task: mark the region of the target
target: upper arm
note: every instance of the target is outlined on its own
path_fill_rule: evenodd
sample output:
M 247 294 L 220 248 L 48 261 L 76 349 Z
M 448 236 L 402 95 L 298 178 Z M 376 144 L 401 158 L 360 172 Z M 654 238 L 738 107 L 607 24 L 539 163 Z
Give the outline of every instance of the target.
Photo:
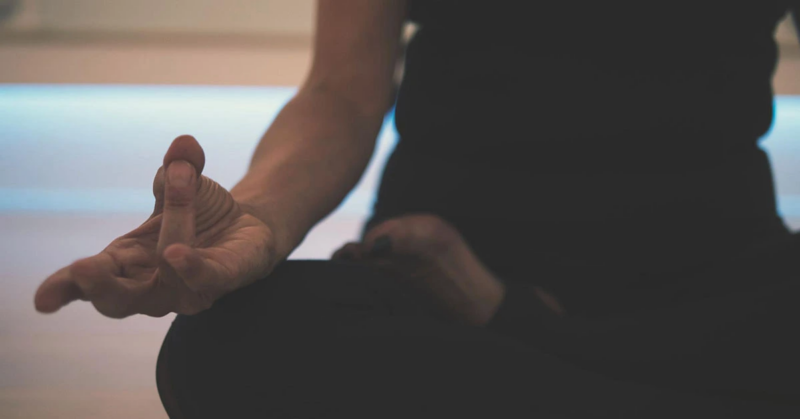
M 314 52 L 311 70 L 302 89 L 322 90 L 335 94 L 351 103 L 361 113 L 383 115 L 391 104 L 392 92 L 392 80 L 395 68 L 402 27 L 405 20 L 406 0 L 318 0 Z
M 798 41 L 800 41 L 800 0 L 794 0 L 791 4 L 791 8 L 790 12 L 792 15 L 793 21 L 795 28 L 795 30 L 798 36 Z

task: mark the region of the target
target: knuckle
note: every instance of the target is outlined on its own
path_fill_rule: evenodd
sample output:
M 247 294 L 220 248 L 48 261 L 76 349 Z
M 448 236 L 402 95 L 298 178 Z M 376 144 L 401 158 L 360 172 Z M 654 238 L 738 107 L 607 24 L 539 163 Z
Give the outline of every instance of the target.
M 416 220 L 415 227 L 412 232 L 416 239 L 428 246 L 428 251 L 432 253 L 437 253 L 444 252 L 460 240 L 457 230 L 450 224 L 438 216 L 426 214 L 421 216 Z
M 70 269 L 70 273 L 76 276 L 87 276 L 91 275 L 93 271 L 93 267 L 91 261 L 87 259 L 81 259 L 76 261 L 71 265 Z
M 369 235 L 370 237 L 369 241 L 375 240 L 377 238 L 386 235 L 388 235 L 396 239 L 400 237 L 406 229 L 404 227 L 405 223 L 403 219 L 396 218 L 385 221 L 377 226 L 371 231 Z
M 71 275 L 78 286 L 85 295 L 90 298 L 96 294 L 98 289 L 98 283 L 95 277 L 96 270 L 92 262 L 87 259 L 82 259 L 72 264 L 69 269 Z

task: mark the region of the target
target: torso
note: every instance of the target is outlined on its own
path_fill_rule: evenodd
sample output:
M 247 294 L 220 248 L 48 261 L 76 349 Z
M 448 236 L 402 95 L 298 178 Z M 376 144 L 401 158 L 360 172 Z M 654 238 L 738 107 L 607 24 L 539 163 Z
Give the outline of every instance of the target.
M 505 275 L 520 275 L 538 255 L 553 255 L 590 266 L 629 267 L 631 272 L 665 273 L 690 269 L 786 230 L 776 212 L 769 161 L 757 143 L 772 122 L 771 77 L 777 58 L 773 32 L 788 6 L 782 0 L 639 2 L 527 2 L 517 1 L 427 0 L 411 2 L 411 16 L 421 27 L 408 49 L 405 76 L 397 104 L 396 119 L 401 140 L 386 169 L 376 208 L 377 219 L 412 212 L 434 212 L 455 223 L 487 265 Z M 578 290 L 582 284 L 554 285 Z

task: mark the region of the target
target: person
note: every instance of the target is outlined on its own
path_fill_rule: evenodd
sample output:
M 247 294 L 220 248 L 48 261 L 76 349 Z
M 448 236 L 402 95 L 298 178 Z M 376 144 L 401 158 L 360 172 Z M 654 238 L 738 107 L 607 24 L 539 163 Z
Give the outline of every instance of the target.
M 229 192 L 202 174 L 206 157 L 195 138 L 183 135 L 173 141 L 154 180 L 155 210 L 150 218 L 94 256 L 76 261 L 47 278 L 34 296 L 37 310 L 49 313 L 76 299 L 88 300 L 106 317 L 178 313 L 162 345 L 156 372 L 160 395 L 170 418 L 225 417 L 532 417 L 551 418 L 798 417 L 800 399 L 797 324 L 800 314 L 800 234 L 790 231 L 777 213 L 769 159 L 757 143 L 772 123 L 771 77 L 778 57 L 773 31 L 796 1 L 588 2 L 319 0 L 313 64 L 305 82 L 266 132 L 243 179 Z M 312 227 L 338 206 L 365 169 L 392 98 L 392 79 L 401 28 L 408 19 L 420 26 L 407 48 L 404 76 L 395 107 L 399 142 L 384 170 L 373 213 L 359 241 L 346 244 L 327 261 L 286 260 Z

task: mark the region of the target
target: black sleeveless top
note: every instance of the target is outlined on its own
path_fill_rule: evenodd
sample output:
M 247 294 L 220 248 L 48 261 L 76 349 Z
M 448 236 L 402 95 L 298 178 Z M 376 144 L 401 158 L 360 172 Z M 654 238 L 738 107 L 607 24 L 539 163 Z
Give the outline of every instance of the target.
M 396 107 L 396 123 L 401 139 L 385 170 L 372 221 L 412 212 L 435 212 L 455 224 L 487 265 L 501 275 L 530 279 L 563 294 L 591 289 L 593 285 L 628 287 L 649 286 L 718 261 L 770 237 L 788 233 L 776 212 L 769 158 L 758 148 L 758 139 L 768 131 L 773 118 L 772 76 L 778 59 L 774 31 L 789 7 L 789 0 L 679 0 L 667 2 L 624 1 L 411 0 L 409 17 L 420 26 L 407 48 L 405 72 Z M 606 272 L 605 278 L 557 279 L 552 275 L 536 275 L 534 266 L 585 267 L 591 272 Z

